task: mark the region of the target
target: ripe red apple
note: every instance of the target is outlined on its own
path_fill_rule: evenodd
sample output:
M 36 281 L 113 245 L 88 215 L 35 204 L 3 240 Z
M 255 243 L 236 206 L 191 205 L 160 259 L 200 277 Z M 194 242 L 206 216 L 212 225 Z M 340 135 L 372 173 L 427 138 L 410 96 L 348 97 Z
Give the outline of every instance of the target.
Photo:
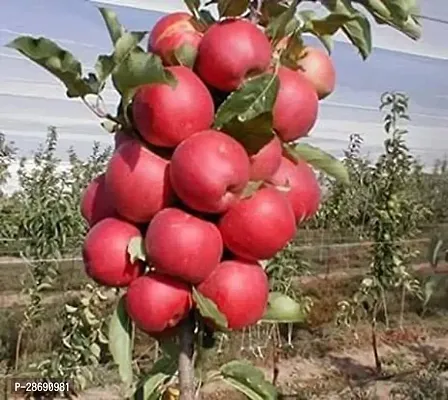
M 148 44 L 148 51 L 155 53 L 161 57 L 165 65 L 178 65 L 179 63 L 175 55 L 175 51 L 185 45 L 189 46 L 194 53 L 196 53 L 200 42 L 202 38 L 202 33 L 197 30 L 192 22 L 192 16 L 185 12 L 176 12 L 162 17 L 154 26 L 150 34 Z
M 303 73 L 281 66 L 278 70 L 278 76 L 280 85 L 273 111 L 273 123 L 274 129 L 281 140 L 285 142 L 293 141 L 302 137 L 307 136 L 317 120 L 318 112 L 318 99 L 317 94 L 313 86 L 308 80 Z
M 222 235 L 225 246 L 236 255 L 247 260 L 261 260 L 271 258 L 287 244 L 295 235 L 296 227 L 294 213 L 285 195 L 273 188 L 261 188 L 250 197 L 242 199 L 232 206 L 222 217 L 218 225 Z
M 82 250 L 82 255 L 87 275 L 99 284 L 114 287 L 124 287 L 128 285 L 142 273 L 144 268 L 143 261 L 137 260 L 132 263 L 127 250 L 130 240 L 134 237 L 141 236 L 139 229 L 130 223 L 116 218 L 105 218 L 90 229 L 85 238 Z
M 151 272 L 134 280 L 127 290 L 126 299 L 126 308 L 130 317 L 141 330 L 149 334 L 161 332 L 174 327 L 183 319 L 187 316 L 192 306 L 192 302 L 190 289 L 188 285 L 174 278 L 157 273 Z
M 303 51 L 303 53 L 298 62 L 298 65 L 306 78 L 312 83 L 318 95 L 318 99 L 322 99 L 330 95 L 334 91 L 336 79 L 336 73 L 334 65 L 331 58 L 327 53 L 320 49 L 307 46 Z
M 136 141 L 132 140 L 121 145 L 110 159 L 106 172 L 106 188 L 115 208 L 120 215 L 129 220 L 138 223 L 148 222 L 156 213 L 173 202 L 173 192 L 170 184 L 168 168 L 169 162 L 165 159 L 155 154 Z
M 170 174 L 171 182 L 175 192 L 186 205 L 197 211 L 213 213 L 220 213 L 225 211 L 236 201 L 248 182 L 250 166 L 249 158 L 243 146 L 230 136 L 214 130 L 206 130 L 193 135 L 180 144 L 173 153 L 170 166 Z
M 190 283 L 197 284 L 206 278 L 219 263 L 223 252 L 223 245 L 221 235 L 218 229 L 214 224 L 200 219 L 179 209 L 173 208 L 166 208 L 155 215 L 148 228 L 145 239 L 145 244 L 147 255 L 151 263 L 158 272 L 178 278 Z
M 216 304 L 218 308 L 226 317 L 229 329 L 240 329 L 254 324 L 260 320 L 264 314 L 267 304 L 269 292 L 269 286 L 268 279 L 264 271 L 258 263 L 253 263 L 246 261 L 236 260 L 222 261 L 207 279 L 200 284 L 197 289 L 201 294 L 210 299 Z
M 328 53 L 320 49 L 309 46 L 305 46 L 304 48 L 298 49 L 296 66 L 313 85 L 318 95 L 319 100 L 323 99 L 334 91 L 336 78 L 336 71 L 332 60 Z M 285 36 L 275 47 L 275 52 L 281 52 L 287 47 L 289 38 Z
M 105 174 L 101 174 L 91 181 L 83 192 L 81 199 L 81 214 L 89 226 L 91 227 L 100 221 L 108 217 L 113 217 L 117 215 L 112 202 L 106 191 L 105 184 Z
M 156 146 L 167 147 L 174 147 L 193 134 L 210 127 L 214 119 L 214 105 L 212 97 L 207 88 L 195 73 L 188 68 L 183 66 L 167 67 L 177 80 L 177 85 L 173 87 L 167 84 L 152 84 L 142 85 L 135 94 L 132 107 L 133 117 L 135 125 L 144 140 Z
M 282 155 L 282 146 L 280 141 L 276 136 L 272 140 L 263 147 L 255 154 L 250 157 L 251 166 L 250 177 L 251 181 L 258 181 L 265 180 L 271 177 L 279 167 Z
M 271 46 L 267 37 L 255 24 L 243 19 L 228 18 L 210 27 L 204 35 L 199 47 L 195 67 L 200 77 L 209 85 L 226 92 L 232 91 L 239 87 L 244 80 L 251 75 L 264 72 L 268 69 L 271 59 Z
M 296 163 L 282 156 L 280 167 L 272 177 L 267 181 L 271 184 L 278 186 L 283 186 L 288 187 L 288 191 L 285 192 L 294 212 L 296 220 L 299 223 L 311 217 L 316 213 L 320 203 L 320 188 L 314 172 L 310 166 L 305 161 L 299 161 Z

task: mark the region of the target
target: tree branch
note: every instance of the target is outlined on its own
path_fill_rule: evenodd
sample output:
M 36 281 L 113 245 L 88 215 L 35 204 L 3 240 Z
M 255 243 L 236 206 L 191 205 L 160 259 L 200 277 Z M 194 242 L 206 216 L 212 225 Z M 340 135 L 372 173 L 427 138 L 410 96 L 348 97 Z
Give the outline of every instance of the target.
M 194 400 L 195 396 L 194 373 L 194 321 L 192 315 L 185 320 L 180 328 L 180 351 L 178 363 L 179 373 L 180 395 L 180 400 Z

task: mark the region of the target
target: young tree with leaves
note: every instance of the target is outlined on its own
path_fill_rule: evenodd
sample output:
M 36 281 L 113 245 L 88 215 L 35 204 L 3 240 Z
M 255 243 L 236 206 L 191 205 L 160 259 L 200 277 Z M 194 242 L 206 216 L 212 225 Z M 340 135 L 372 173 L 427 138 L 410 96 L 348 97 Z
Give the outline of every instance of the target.
M 382 364 L 378 354 L 376 340 L 376 327 L 379 313 L 383 310 L 387 326 L 389 325 L 387 309 L 387 292 L 401 288 L 401 315 L 399 323 L 401 328 L 406 294 L 410 293 L 420 296 L 421 292 L 419 281 L 415 278 L 410 270 L 412 260 L 416 255 L 409 247 L 409 239 L 413 238 L 419 231 L 419 225 L 427 218 L 429 210 L 422 205 L 416 198 L 413 190 L 408 190 L 415 185 L 414 166 L 416 162 L 410 153 L 405 140 L 406 130 L 400 127 L 400 121 L 410 119 L 407 113 L 408 107 L 408 99 L 403 93 L 385 93 L 381 99 L 381 109 L 387 111 L 384 120 L 384 127 L 387 137 L 384 142 L 384 152 L 378 159 L 373 170 L 370 185 L 373 191 L 373 201 L 368 229 L 373 245 L 371 252 L 372 262 L 368 276 L 364 278 L 358 291 L 351 302 L 341 302 L 342 311 L 345 316 L 352 316 L 358 312 L 366 313 L 372 325 L 372 341 L 377 369 L 381 373 Z

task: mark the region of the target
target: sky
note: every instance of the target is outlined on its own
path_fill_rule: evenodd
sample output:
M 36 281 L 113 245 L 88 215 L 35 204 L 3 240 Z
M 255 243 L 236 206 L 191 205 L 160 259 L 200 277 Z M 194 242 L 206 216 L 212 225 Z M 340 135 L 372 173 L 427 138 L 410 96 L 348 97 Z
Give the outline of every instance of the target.
M 111 136 L 100 127 L 100 122 L 78 99 L 67 99 L 62 85 L 47 72 L 4 45 L 19 35 L 26 34 L 51 38 L 75 54 L 87 69 L 91 69 L 98 54 L 111 53 L 111 44 L 97 5 L 106 6 L 116 11 L 122 23 L 130 30 L 149 30 L 164 13 L 185 9 L 181 0 L 103 0 L 101 4 L 92 0 L 1 0 L 0 24 L 0 129 L 19 149 L 21 155 L 30 155 L 44 139 L 48 125 L 56 126 L 60 134 L 58 153 L 62 159 L 67 160 L 66 150 L 72 145 L 81 156 L 88 156 L 94 140 L 106 145 L 113 143 Z M 341 156 L 351 133 L 361 133 L 364 138 L 364 151 L 374 157 L 380 152 L 384 136 L 382 128 L 382 116 L 378 109 L 381 93 L 390 90 L 402 91 L 410 96 L 411 121 L 408 125 L 408 143 L 412 151 L 427 166 L 448 152 L 448 81 L 445 74 L 448 69 L 448 46 L 444 44 L 448 33 L 448 25 L 424 19 L 422 40 L 416 42 L 386 26 L 374 26 L 374 51 L 367 61 L 362 61 L 356 50 L 340 35 L 336 36 L 337 41 L 332 55 L 335 63 L 337 75 L 337 88 L 331 96 L 321 102 L 318 121 L 306 142 L 319 146 L 337 156 Z M 444 0 L 421 0 L 421 15 L 448 20 L 448 2 Z M 104 97 L 108 108 L 113 112 L 118 99 L 113 90 L 108 89 Z

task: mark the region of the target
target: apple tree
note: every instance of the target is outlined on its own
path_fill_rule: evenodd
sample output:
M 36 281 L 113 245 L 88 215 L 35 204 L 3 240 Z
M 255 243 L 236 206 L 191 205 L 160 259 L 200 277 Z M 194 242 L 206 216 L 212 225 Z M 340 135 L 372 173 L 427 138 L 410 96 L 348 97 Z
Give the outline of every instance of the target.
M 78 98 L 102 120 L 102 126 L 115 136 L 116 147 L 105 171 L 89 183 L 81 199 L 82 214 L 89 226 L 83 245 L 83 256 L 87 275 L 100 285 L 118 288 L 122 294 L 109 326 L 109 348 L 117 364 L 128 395 L 134 398 L 161 398 L 164 393 L 187 400 L 197 397 L 203 384 L 219 379 L 253 399 L 276 399 L 279 395 L 278 389 L 248 362 L 233 361 L 220 367 L 218 371 L 202 371 L 200 362 L 203 349 L 212 345 L 214 332 L 238 330 L 263 322 L 292 323 L 303 320 L 303 307 L 285 293 L 270 290 L 269 270 L 262 267 L 295 237 L 297 228 L 316 214 L 322 196 L 314 169 L 322 171 L 347 185 L 350 177 L 341 162 L 318 148 L 300 142 L 301 138 L 308 136 L 317 121 L 320 101 L 330 95 L 336 84 L 336 71 L 330 56 L 333 46 L 332 36 L 341 31 L 357 49 L 364 60 L 372 51 L 371 16 L 377 23 L 389 25 L 416 40 L 420 35 L 420 28 L 412 1 L 321 1 L 318 5 L 324 13 L 320 17 L 311 1 L 286 1 L 214 0 L 203 4 L 198 0 L 186 0 L 187 12 L 170 14 L 160 19 L 153 28 L 145 46 L 140 45 L 148 32 L 126 30 L 111 10 L 99 8 L 113 43 L 112 53 L 99 55 L 93 71 L 85 72 L 75 56 L 49 39 L 20 36 L 8 45 L 53 74 L 65 87 L 68 98 Z M 132 357 L 135 327 L 160 341 L 164 354 L 147 375 L 135 378 Z M 121 97 L 116 112 L 105 109 L 101 93 L 110 80 Z M 311 34 L 321 41 L 323 48 L 311 47 L 305 40 Z
M 372 343 L 377 372 L 382 373 L 382 364 L 377 350 L 376 330 L 379 317 L 382 313 L 387 328 L 389 328 L 388 305 L 387 293 L 399 289 L 401 293 L 401 310 L 398 325 L 402 330 L 406 295 L 411 294 L 422 298 L 422 289 L 419 281 L 412 275 L 411 264 L 417 253 L 410 248 L 409 242 L 419 231 L 419 225 L 429 217 L 429 210 L 424 204 L 420 203 L 413 190 L 408 189 L 416 187 L 415 165 L 419 165 L 410 153 L 406 143 L 407 130 L 400 126 L 400 122 L 410 119 L 408 112 L 408 97 L 401 93 L 387 92 L 382 95 L 380 109 L 385 111 L 384 128 L 386 135 L 383 154 L 380 155 L 371 172 L 370 186 L 373 194 L 371 201 L 373 204 L 366 229 L 372 242 L 370 270 L 351 300 L 340 302 L 341 311 L 339 318 L 347 324 L 361 316 L 367 316 L 371 325 Z

